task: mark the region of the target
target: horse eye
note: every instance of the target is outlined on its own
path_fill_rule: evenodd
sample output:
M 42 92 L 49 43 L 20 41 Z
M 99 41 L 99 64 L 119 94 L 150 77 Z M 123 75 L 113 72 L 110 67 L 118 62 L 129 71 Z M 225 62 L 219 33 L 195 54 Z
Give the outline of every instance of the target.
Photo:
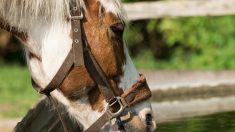
M 121 23 L 116 23 L 112 25 L 111 24 L 110 28 L 114 33 L 118 35 L 122 35 L 124 31 L 124 25 Z

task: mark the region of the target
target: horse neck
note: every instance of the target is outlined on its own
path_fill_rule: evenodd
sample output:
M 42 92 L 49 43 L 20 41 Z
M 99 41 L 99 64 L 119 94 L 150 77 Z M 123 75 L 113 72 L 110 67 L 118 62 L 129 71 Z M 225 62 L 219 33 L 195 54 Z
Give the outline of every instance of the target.
M 56 89 L 51 94 L 51 95 L 58 100 L 61 104 L 65 106 L 66 110 L 68 113 L 71 119 L 72 119 L 76 122 L 78 122 L 83 125 L 84 129 L 86 129 L 90 126 L 101 116 L 103 112 L 97 112 L 93 110 L 92 109 L 89 103 L 88 97 L 89 96 L 85 95 L 78 99 L 80 100 L 72 101 L 67 99 L 60 91 Z M 104 104 L 106 103 L 104 102 L 103 102 Z

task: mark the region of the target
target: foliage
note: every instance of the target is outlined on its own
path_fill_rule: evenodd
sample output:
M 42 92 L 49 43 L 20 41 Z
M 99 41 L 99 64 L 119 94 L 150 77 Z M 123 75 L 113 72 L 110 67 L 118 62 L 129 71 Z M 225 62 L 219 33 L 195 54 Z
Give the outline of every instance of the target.
M 231 69 L 235 68 L 235 61 L 232 59 L 235 58 L 235 21 L 235 16 L 222 16 L 220 17 L 197 17 L 175 18 L 170 18 L 147 20 L 135 21 L 131 23 L 130 28 L 126 30 L 125 35 L 131 54 L 135 61 L 137 67 L 142 68 L 176 69 Z M 138 1 L 140 0 L 125 0 L 129 2 Z

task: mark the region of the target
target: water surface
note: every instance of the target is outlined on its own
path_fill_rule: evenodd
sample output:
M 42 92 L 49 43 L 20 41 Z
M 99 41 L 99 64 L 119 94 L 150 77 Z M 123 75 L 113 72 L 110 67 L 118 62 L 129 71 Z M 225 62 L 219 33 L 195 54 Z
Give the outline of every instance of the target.
M 167 123 L 164 123 L 158 124 L 157 132 L 235 132 L 235 111 L 233 112 L 228 112 L 204 116 L 189 118 L 184 119 Z

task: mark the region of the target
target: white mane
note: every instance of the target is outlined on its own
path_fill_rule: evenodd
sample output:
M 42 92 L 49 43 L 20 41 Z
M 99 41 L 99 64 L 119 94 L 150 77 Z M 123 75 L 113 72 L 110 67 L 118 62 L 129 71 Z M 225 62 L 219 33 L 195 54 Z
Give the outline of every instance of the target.
M 33 25 L 36 21 L 45 21 L 49 23 L 57 21 L 65 21 L 67 16 L 69 16 L 69 5 L 71 1 L 72 0 L 0 0 L 0 18 L 4 18 L 9 25 L 16 27 L 20 30 L 25 31 L 27 31 L 28 27 Z M 110 11 L 114 13 L 120 17 L 120 18 L 124 19 L 123 10 L 120 0 L 98 0 L 96 1 L 100 1 L 101 5 L 105 8 L 106 11 Z M 83 9 L 85 9 L 85 0 L 76 0 L 77 3 L 80 2 Z

